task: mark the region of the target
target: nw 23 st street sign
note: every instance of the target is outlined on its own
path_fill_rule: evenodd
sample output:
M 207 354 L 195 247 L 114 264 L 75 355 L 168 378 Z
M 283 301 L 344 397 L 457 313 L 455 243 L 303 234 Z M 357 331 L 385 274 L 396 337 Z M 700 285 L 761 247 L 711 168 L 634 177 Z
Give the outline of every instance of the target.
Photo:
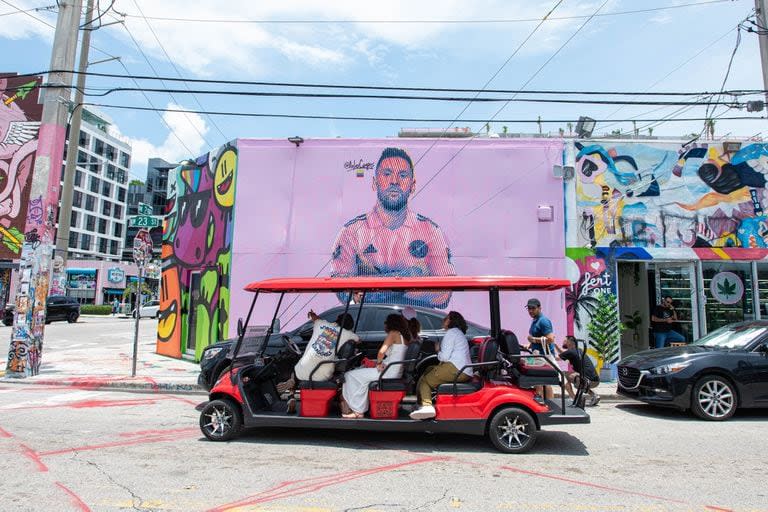
M 145 227 L 152 228 L 157 227 L 161 225 L 161 221 L 159 218 L 147 215 L 140 215 L 129 218 L 129 226 L 134 227 Z

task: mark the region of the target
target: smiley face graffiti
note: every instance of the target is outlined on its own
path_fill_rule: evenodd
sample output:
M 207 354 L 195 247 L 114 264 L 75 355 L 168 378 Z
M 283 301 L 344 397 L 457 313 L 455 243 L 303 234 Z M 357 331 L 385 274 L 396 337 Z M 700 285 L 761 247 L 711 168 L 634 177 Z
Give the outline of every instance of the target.
M 234 205 L 235 193 L 234 181 L 235 179 L 235 171 L 237 163 L 237 154 L 233 147 L 226 147 L 217 159 L 214 175 L 214 191 L 216 200 L 219 205 L 224 208 L 230 208 Z

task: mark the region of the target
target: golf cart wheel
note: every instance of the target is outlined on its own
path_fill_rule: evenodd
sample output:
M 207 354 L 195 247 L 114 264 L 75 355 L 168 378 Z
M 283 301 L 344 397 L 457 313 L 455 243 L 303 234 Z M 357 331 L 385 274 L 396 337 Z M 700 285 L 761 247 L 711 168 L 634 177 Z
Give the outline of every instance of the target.
M 67 316 L 67 322 L 69 323 L 73 323 L 77 322 L 79 315 L 75 312 L 70 312 Z
M 200 427 L 203 434 L 211 441 L 227 441 L 237 436 L 242 429 L 243 422 L 240 408 L 230 400 L 225 399 L 211 401 L 207 404 L 201 413 L 200 420 Z
M 517 407 L 508 407 L 498 411 L 492 418 L 488 430 L 488 435 L 495 448 L 504 453 L 523 453 L 531 449 L 535 444 L 537 433 L 537 426 L 531 415 L 526 411 Z
M 692 392 L 691 403 L 692 412 L 698 417 L 705 420 L 716 421 L 721 421 L 729 419 L 735 413 L 737 406 L 737 398 L 735 390 L 733 386 L 729 381 L 722 377 L 714 375 L 709 375 L 701 378 L 695 385 Z

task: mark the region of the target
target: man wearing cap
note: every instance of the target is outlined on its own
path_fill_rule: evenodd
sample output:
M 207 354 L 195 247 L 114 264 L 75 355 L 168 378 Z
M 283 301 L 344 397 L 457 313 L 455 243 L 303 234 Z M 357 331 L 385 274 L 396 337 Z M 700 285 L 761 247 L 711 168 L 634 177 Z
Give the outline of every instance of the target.
M 555 355 L 555 338 L 551 321 L 542 313 L 541 306 L 541 302 L 536 298 L 532 298 L 527 301 L 526 309 L 533 320 L 532 321 L 527 339 L 529 343 L 529 349 L 532 353 L 537 352 L 544 355 Z M 540 394 L 546 399 L 554 396 L 549 386 L 536 386 L 536 392 Z

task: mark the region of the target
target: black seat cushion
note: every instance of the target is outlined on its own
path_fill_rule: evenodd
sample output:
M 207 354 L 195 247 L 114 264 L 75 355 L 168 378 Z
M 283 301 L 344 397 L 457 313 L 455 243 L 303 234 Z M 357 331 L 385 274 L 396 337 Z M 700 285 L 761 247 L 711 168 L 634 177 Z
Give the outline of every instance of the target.
M 473 393 L 481 389 L 483 384 L 481 380 L 472 381 L 461 383 L 456 383 L 455 388 L 457 394 L 468 394 Z M 454 394 L 454 383 L 445 383 L 439 385 L 437 388 L 437 394 Z
M 519 366 L 519 370 L 521 375 L 529 376 L 546 377 L 556 377 L 559 375 L 555 369 L 548 366 L 531 366 L 521 363 Z
M 381 388 L 379 388 L 379 382 L 377 381 L 371 382 L 369 385 L 369 390 L 374 391 L 405 391 L 407 387 L 405 380 L 401 379 L 383 379 Z
M 312 381 L 314 382 L 307 381 L 303 381 L 299 382 L 298 387 L 300 389 L 336 389 L 338 386 L 337 382 L 333 381 Z

